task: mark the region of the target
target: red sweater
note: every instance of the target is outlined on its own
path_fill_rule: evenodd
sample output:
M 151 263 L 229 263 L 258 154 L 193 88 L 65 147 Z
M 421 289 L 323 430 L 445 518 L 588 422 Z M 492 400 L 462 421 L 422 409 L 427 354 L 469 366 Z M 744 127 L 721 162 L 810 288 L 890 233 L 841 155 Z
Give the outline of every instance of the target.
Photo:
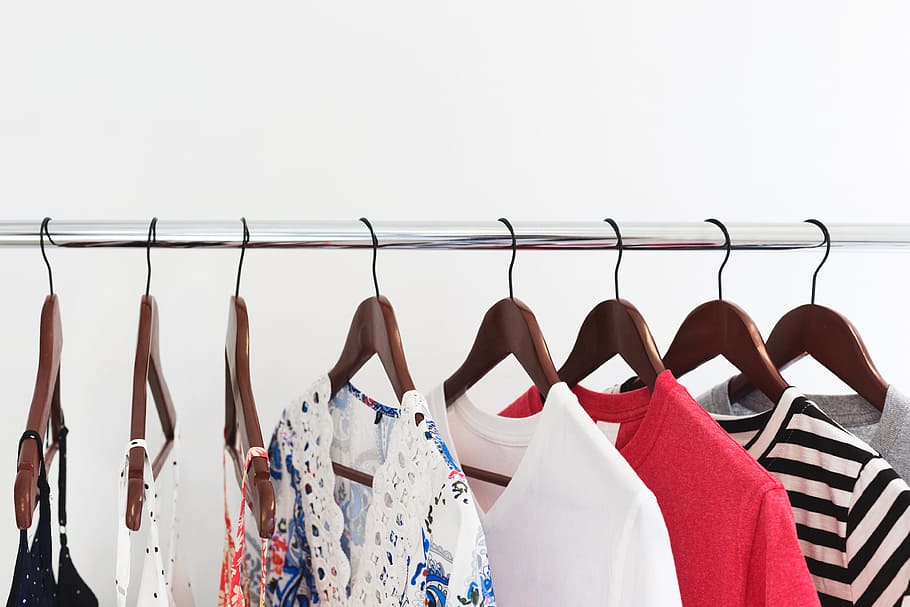
M 684 607 L 788 607 L 819 606 L 819 600 L 797 540 L 794 519 L 788 497 L 781 483 L 765 470 L 708 415 L 667 370 L 659 375 L 653 393 L 646 388 L 621 394 L 597 393 L 578 386 L 572 389 L 594 421 L 620 423 L 615 445 L 656 497 L 668 529 Z M 532 388 L 500 413 L 506 417 L 522 417 L 538 412 L 542 407 L 538 389 Z

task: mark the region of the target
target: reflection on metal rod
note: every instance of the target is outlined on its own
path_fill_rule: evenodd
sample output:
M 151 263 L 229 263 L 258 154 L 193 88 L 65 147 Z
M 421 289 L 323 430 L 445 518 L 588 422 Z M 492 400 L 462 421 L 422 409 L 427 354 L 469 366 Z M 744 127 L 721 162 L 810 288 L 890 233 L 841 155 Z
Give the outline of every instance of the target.
M 374 227 L 382 249 L 511 249 L 511 239 L 496 220 L 480 222 L 375 222 Z M 251 248 L 372 248 L 371 237 L 355 219 L 347 221 L 249 221 Z M 601 221 L 579 222 L 515 222 L 514 226 L 519 250 L 578 250 L 616 247 L 613 229 Z M 720 249 L 724 246 L 722 235 L 715 227 L 700 221 L 681 223 L 620 222 L 625 250 L 687 250 Z M 57 246 L 71 248 L 116 247 L 145 247 L 147 238 L 148 221 L 79 221 L 51 220 L 48 230 Z M 728 223 L 734 250 L 786 250 L 816 248 L 824 245 L 817 227 L 801 222 L 788 223 Z M 156 248 L 213 248 L 240 247 L 239 219 L 219 221 L 158 221 Z M 910 224 L 828 224 L 833 247 L 856 249 L 910 249 Z M 39 246 L 40 220 L 28 221 L 0 221 L 0 246 Z

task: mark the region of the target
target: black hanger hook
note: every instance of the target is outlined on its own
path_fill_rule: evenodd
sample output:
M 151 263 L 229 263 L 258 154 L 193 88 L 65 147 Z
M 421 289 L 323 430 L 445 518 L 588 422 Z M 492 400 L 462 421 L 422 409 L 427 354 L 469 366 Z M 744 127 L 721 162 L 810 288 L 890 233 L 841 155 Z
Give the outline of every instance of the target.
M 831 241 L 830 234 L 827 228 L 820 220 L 814 219 L 808 219 L 804 222 L 813 224 L 819 227 L 824 235 L 826 250 L 825 254 L 820 263 L 813 274 L 811 292 L 811 298 L 810 303 L 815 304 L 817 278 L 820 270 L 825 264 L 829 256 L 831 247 Z
M 378 240 L 371 222 L 366 217 L 362 217 L 358 219 L 367 226 L 370 232 L 372 241 L 372 274 L 375 292 L 377 299 L 380 295 L 377 273 L 377 262 Z
M 509 230 L 511 237 L 511 248 L 512 252 L 511 259 L 509 266 L 508 276 L 509 296 L 510 299 L 514 299 L 513 278 L 513 270 L 516 258 L 517 248 L 517 242 L 515 232 L 513 226 L 507 218 L 502 217 L 497 220 L 504 224 Z
M 617 242 L 616 247 L 618 250 L 618 254 L 614 271 L 614 285 L 615 299 L 619 300 L 619 269 L 620 267 L 624 249 L 622 236 L 617 223 L 611 218 L 606 218 L 604 221 L 610 224 L 614 230 Z
M 246 248 L 250 238 L 250 233 L 248 227 L 247 221 L 245 217 L 241 217 L 243 232 L 241 248 L 241 253 L 238 267 L 235 293 L 235 297 L 239 297 L 239 292 L 242 269 Z
M 150 290 L 151 272 L 150 249 L 157 240 L 157 227 L 156 229 L 158 218 L 153 216 L 149 226 L 146 248 L 147 270 L 147 280 L 145 294 L 148 297 Z
M 722 272 L 730 257 L 732 245 L 731 244 L 731 239 L 728 230 L 722 222 L 714 218 L 709 218 L 704 221 L 714 224 L 720 228 L 725 238 L 725 247 L 726 251 L 724 259 L 718 271 L 718 300 L 723 300 L 722 289 Z
M 39 241 L 41 253 L 48 272 L 49 287 L 50 295 L 54 295 L 54 291 L 52 269 L 45 251 L 44 238 L 46 234 L 49 243 L 56 245 L 49 233 L 48 226 L 51 219 L 50 217 L 45 217 L 42 221 L 39 231 Z

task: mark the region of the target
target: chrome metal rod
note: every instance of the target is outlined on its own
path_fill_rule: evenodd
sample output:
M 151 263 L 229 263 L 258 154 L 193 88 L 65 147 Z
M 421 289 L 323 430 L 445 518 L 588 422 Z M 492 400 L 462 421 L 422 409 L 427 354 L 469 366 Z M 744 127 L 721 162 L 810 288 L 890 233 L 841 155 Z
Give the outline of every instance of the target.
M 373 224 L 382 249 L 509 249 L 512 240 L 501 223 L 491 220 L 480 222 L 402 222 L 378 221 Z M 358 221 L 249 220 L 250 248 L 370 248 L 372 244 L 367 229 Z M 626 250 L 699 250 L 724 248 L 723 236 L 716 226 L 702 222 L 668 223 L 619 222 Z M 514 221 L 518 247 L 525 250 L 578 250 L 616 247 L 616 242 L 610 225 L 599 221 L 577 222 L 530 222 Z M 48 228 L 55 245 L 66 248 L 145 247 L 148 228 L 148 221 L 86 221 L 52 220 Z M 734 250 L 787 250 L 816 248 L 824 243 L 818 227 L 803 223 L 729 223 L 728 227 Z M 240 220 L 192 221 L 163 219 L 158 222 L 156 248 L 235 248 L 241 245 L 242 234 Z M 910 224 L 865 223 L 828 225 L 833 247 L 853 249 L 910 249 Z M 0 247 L 38 246 L 40 219 L 29 221 L 0 221 Z

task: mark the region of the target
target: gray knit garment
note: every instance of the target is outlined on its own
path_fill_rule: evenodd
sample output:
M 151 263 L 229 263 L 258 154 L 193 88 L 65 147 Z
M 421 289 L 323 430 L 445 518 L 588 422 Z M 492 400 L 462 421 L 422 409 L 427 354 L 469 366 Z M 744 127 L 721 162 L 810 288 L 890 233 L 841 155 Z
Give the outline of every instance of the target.
M 879 411 L 859 395 L 806 395 L 812 401 L 828 415 L 853 434 L 872 446 L 904 479 L 910 481 L 910 420 L 910 398 L 891 385 L 887 392 L 883 412 Z M 756 389 L 736 403 L 730 403 L 728 388 L 729 380 L 698 396 L 697 400 L 709 413 L 727 415 L 748 415 L 771 409 L 774 405 L 769 398 Z

